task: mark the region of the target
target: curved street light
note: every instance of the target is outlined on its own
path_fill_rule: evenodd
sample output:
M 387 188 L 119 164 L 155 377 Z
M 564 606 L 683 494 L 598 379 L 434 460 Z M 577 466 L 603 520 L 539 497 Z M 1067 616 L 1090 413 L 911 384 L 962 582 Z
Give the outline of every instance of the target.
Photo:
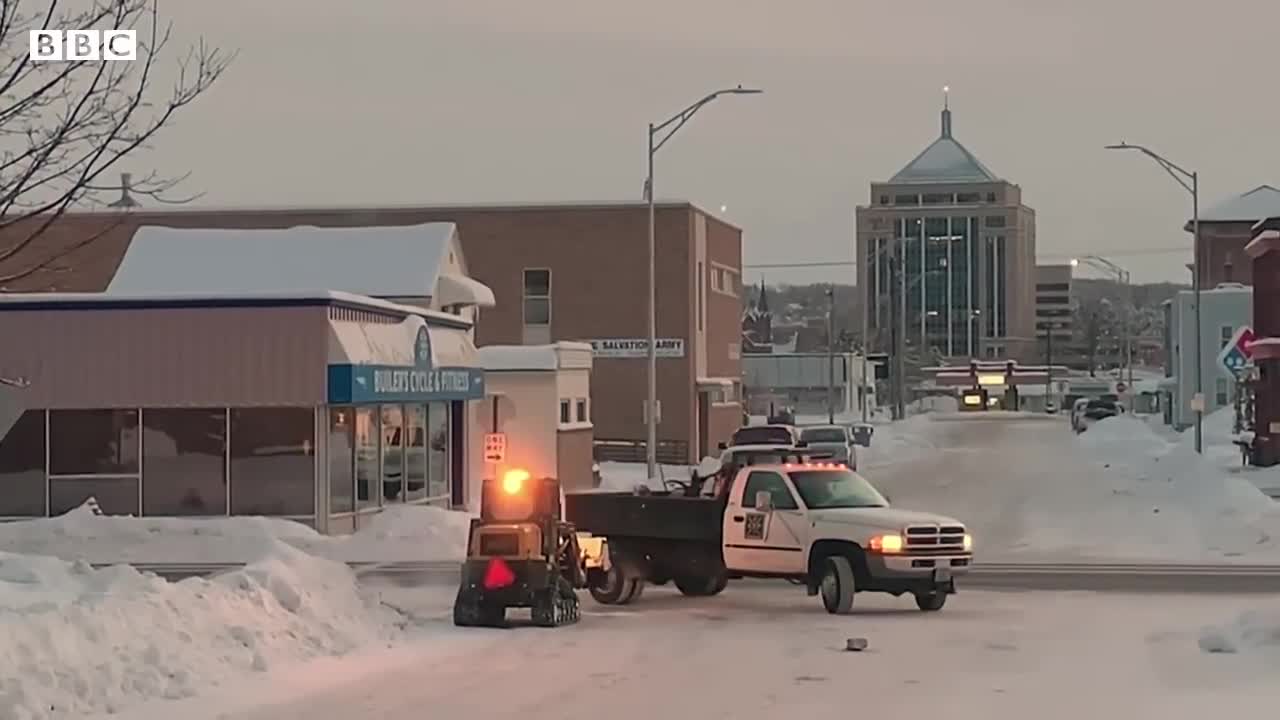
M 651 481 L 657 478 L 657 433 L 658 413 L 656 375 L 656 250 L 654 172 L 654 157 L 657 151 L 687 122 L 703 107 L 724 95 L 738 95 L 761 94 L 763 90 L 748 88 L 739 85 L 733 88 L 721 89 L 708 94 L 665 121 L 656 125 L 651 123 L 648 127 L 648 169 L 644 188 L 648 209 L 648 323 L 646 424 L 647 428 L 646 451 L 647 477 Z
M 1204 391 L 1202 361 L 1203 344 L 1202 339 L 1201 282 L 1200 267 L 1201 253 L 1198 190 L 1198 172 L 1186 170 L 1145 146 L 1123 142 L 1105 146 L 1109 150 L 1132 150 L 1140 152 L 1150 158 L 1169 174 L 1175 181 L 1191 194 L 1193 209 L 1192 225 L 1193 247 L 1194 332 L 1196 350 L 1192 353 L 1194 378 L 1196 391 L 1193 400 L 1195 419 L 1194 439 L 1196 452 L 1203 454 L 1203 433 Z

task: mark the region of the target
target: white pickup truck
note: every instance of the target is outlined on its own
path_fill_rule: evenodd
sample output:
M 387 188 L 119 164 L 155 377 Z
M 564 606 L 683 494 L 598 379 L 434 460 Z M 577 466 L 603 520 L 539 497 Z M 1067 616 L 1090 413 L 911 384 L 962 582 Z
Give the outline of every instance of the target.
M 626 604 L 637 600 L 646 584 L 673 581 L 686 596 L 718 595 L 733 578 L 778 578 L 806 586 L 810 596 L 818 595 L 829 613 L 849 613 L 857 592 L 911 594 L 922 611 L 939 611 L 955 588 L 955 579 L 969 570 L 973 556 L 972 540 L 964 525 L 949 517 L 894 508 L 866 479 L 842 464 L 802 461 L 746 465 L 720 480 L 712 495 L 699 497 L 697 492 L 591 493 L 566 496 L 566 518 L 583 535 L 582 546 L 590 547 L 592 538 L 603 538 L 604 561 L 588 572 L 588 586 L 595 600 L 608 604 Z

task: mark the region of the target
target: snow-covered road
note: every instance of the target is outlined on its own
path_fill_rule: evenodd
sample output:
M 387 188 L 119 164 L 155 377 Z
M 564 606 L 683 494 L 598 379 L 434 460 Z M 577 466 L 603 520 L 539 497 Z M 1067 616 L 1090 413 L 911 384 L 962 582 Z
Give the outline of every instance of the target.
M 1166 596 L 1153 598 L 1081 594 L 965 593 L 939 615 L 924 616 L 908 602 L 876 597 L 859 598 L 860 613 L 838 618 L 823 614 L 817 602 L 786 586 L 756 584 L 707 600 L 689 600 L 665 588 L 651 588 L 643 604 L 627 610 L 606 610 L 587 601 L 582 623 L 565 629 L 456 630 L 445 621 L 449 598 L 443 589 L 389 589 L 387 599 L 419 617 L 418 639 L 401 649 L 359 655 L 237 685 L 233 691 L 175 703 L 162 703 L 113 716 L 115 720 L 339 720 L 503 719 L 536 720 L 651 720 L 655 717 L 754 720 L 781 717 L 840 718 L 886 712 L 890 718 L 936 715 L 965 719 L 1120 717 L 1202 718 L 1208 713 L 1272 713 L 1280 694 L 1267 667 L 1275 655 L 1203 653 L 1198 647 L 1199 626 L 1233 616 L 1257 599 Z M 841 650 L 849 636 L 867 637 L 871 648 L 860 654 Z

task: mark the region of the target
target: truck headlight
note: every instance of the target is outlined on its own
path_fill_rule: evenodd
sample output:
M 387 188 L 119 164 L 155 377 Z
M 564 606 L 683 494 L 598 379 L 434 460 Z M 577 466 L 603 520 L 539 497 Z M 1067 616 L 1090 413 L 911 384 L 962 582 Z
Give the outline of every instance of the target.
M 895 534 L 890 534 L 873 537 L 870 541 L 870 548 L 873 552 L 888 553 L 898 553 L 903 550 L 904 542 L 902 536 Z
M 968 552 L 972 551 L 973 545 L 973 537 L 969 534 L 965 534 L 963 537 L 963 547 L 964 551 Z

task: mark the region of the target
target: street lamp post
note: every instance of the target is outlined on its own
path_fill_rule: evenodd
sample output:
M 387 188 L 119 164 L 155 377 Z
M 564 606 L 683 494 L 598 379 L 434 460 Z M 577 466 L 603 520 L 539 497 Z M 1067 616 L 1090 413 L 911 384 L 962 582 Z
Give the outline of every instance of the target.
M 1105 147 L 1110 150 L 1135 150 L 1149 157 L 1159 165 L 1191 195 L 1193 207 L 1192 229 L 1193 237 L 1193 278 L 1195 351 L 1193 355 L 1193 368 L 1196 392 L 1192 402 L 1195 415 L 1194 444 L 1197 453 L 1203 454 L 1203 427 L 1204 395 L 1202 359 L 1203 348 L 1202 337 L 1201 283 L 1200 266 L 1201 252 L 1198 192 L 1198 172 L 1184 169 L 1144 146 L 1123 142 Z
M 658 411 L 656 373 L 656 248 L 654 170 L 654 158 L 657 151 L 701 108 L 723 95 L 760 94 L 761 90 L 744 88 L 739 85 L 734 88 L 718 90 L 707 95 L 667 120 L 657 125 L 650 123 L 648 127 L 647 175 L 644 188 L 647 203 L 648 225 L 648 264 L 647 395 L 645 409 L 647 432 L 646 451 L 647 477 L 651 481 L 657 478 L 657 435 Z

